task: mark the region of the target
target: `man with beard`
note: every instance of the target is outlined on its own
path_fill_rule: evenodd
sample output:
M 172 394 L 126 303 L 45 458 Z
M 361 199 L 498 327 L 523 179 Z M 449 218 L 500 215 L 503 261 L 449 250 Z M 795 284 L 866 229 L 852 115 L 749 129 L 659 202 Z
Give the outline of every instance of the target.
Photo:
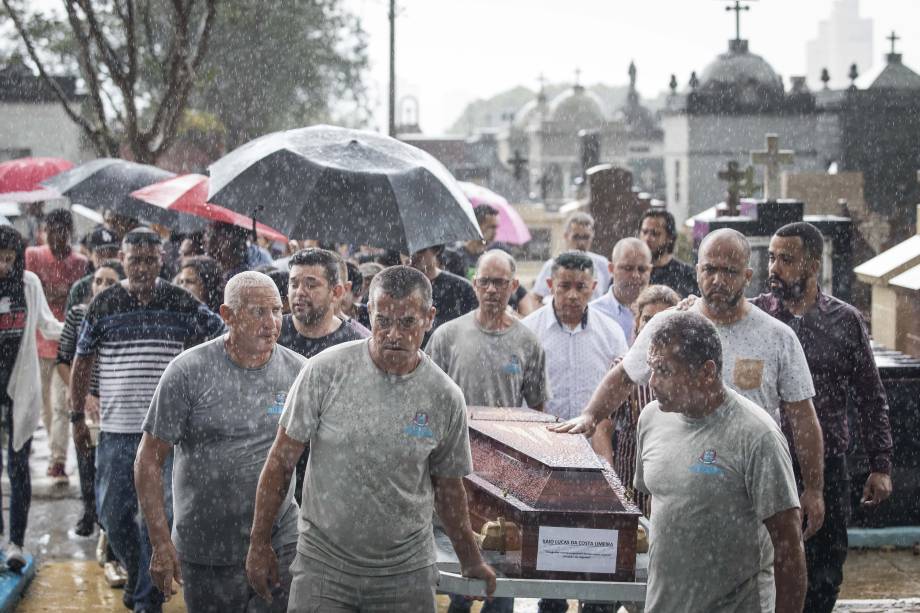
M 754 272 L 749 266 L 750 248 L 746 238 L 735 230 L 723 229 L 707 234 L 700 246 L 697 273 L 702 295 L 689 309 L 707 317 L 716 327 L 722 342 L 723 359 L 722 378 L 725 384 L 770 413 L 774 420 L 788 422 L 798 460 L 802 468 L 803 491 L 799 499 L 807 521 L 803 536 L 810 538 L 819 530 L 824 520 L 823 483 L 823 447 L 821 431 L 811 399 L 815 393 L 808 365 L 801 345 L 791 329 L 749 303 L 743 293 Z M 647 385 L 652 372 L 646 358 L 653 335 L 677 310 L 669 310 L 658 314 L 646 325 L 621 363 L 607 374 L 581 415 L 551 428 L 558 431 L 592 435 L 599 424 L 627 399 L 633 384 Z M 765 551 L 761 592 L 764 610 L 771 610 L 774 597 L 772 575 L 772 551 Z
M 612 279 L 610 290 L 600 298 L 593 301 L 591 305 L 618 323 L 623 330 L 628 343 L 631 344 L 634 337 L 635 317 L 631 307 L 642 291 L 648 286 L 651 267 L 651 254 L 645 243 L 635 238 L 624 238 L 617 242 L 612 251 L 609 269 Z
M 328 347 L 363 338 L 359 331 L 335 315 L 338 302 L 346 291 L 341 274 L 344 266 L 340 266 L 341 258 L 333 252 L 317 248 L 308 248 L 295 253 L 289 260 L 288 298 L 292 313 L 283 317 L 281 331 L 278 344 L 302 355 L 307 358 L 311 358 Z M 296 465 L 296 483 L 295 496 L 299 504 L 309 452 L 307 448 Z
M 651 250 L 653 265 L 649 284 L 658 284 L 670 287 L 683 297 L 690 295 L 698 295 L 698 290 L 695 270 L 692 266 L 679 260 L 673 256 L 677 236 L 676 221 L 670 212 L 659 209 L 652 209 L 645 212 L 641 220 L 640 231 L 640 237 Z
M 892 490 L 891 473 L 892 438 L 886 397 L 875 363 L 866 327 L 859 312 L 849 304 L 823 293 L 818 284 L 823 248 L 823 236 L 817 228 L 805 221 L 782 226 L 772 237 L 769 247 L 769 281 L 771 292 L 754 298 L 751 302 L 791 327 L 801 341 L 816 389 L 814 403 L 824 436 L 824 490 L 826 516 L 823 528 L 804 545 L 809 576 L 805 610 L 818 613 L 833 610 L 842 580 L 848 545 L 846 529 L 850 510 L 850 484 L 846 461 L 849 438 L 846 399 L 851 398 L 858 412 L 863 447 L 868 457 L 870 473 L 863 490 L 862 504 L 873 508 L 890 496 Z

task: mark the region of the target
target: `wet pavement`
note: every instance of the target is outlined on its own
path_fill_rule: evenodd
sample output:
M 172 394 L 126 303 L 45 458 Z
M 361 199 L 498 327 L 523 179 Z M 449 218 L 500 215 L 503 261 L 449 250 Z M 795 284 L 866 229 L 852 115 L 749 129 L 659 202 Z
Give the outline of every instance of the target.
M 74 452 L 71 445 L 67 467 L 71 482 L 65 486 L 56 486 L 45 476 L 48 454 L 44 430 L 38 430 L 34 438 L 31 465 L 33 480 L 33 499 L 26 539 L 26 549 L 35 556 L 40 569 L 16 610 L 25 613 L 79 611 L 126 612 L 121 602 L 122 590 L 109 587 L 95 558 L 96 537 L 82 538 L 74 535 L 73 528 L 82 511 Z M 845 570 L 845 580 L 836 611 L 851 613 L 878 613 L 889 611 L 920 613 L 920 557 L 909 550 L 851 550 Z M 515 609 L 516 613 L 536 613 L 536 600 L 518 598 Z M 166 613 L 177 613 L 186 611 L 180 598 L 175 598 L 163 608 Z M 3 478 L 3 511 L 8 514 L 8 482 L 5 472 Z M 447 602 L 445 597 L 439 597 L 439 613 L 447 612 Z M 577 607 L 573 601 L 568 611 L 576 611 Z M 478 604 L 473 607 L 474 612 L 479 610 Z

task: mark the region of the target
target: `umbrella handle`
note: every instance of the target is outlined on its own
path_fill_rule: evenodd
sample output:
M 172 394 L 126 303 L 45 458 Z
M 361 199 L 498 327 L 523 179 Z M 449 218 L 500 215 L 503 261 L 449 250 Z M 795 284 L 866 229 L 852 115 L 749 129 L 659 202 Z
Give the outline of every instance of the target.
M 257 241 L 257 215 L 264 210 L 264 205 L 257 205 L 252 211 L 252 240 L 254 244 L 258 244 Z

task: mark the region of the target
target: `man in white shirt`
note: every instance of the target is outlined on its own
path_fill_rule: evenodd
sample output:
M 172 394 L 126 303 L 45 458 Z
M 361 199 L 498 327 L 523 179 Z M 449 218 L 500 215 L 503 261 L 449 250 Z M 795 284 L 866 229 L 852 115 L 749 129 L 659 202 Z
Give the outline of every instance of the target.
M 650 250 L 644 242 L 636 238 L 630 237 L 619 240 L 613 248 L 609 269 L 612 276 L 611 288 L 602 297 L 592 301 L 591 305 L 618 323 L 623 330 L 629 344 L 631 344 L 634 337 L 635 317 L 631 307 L 643 290 L 648 286 L 652 265 L 652 258 Z
M 546 411 L 562 419 L 568 419 L 577 415 L 615 359 L 627 351 L 626 339 L 622 330 L 614 321 L 588 305 L 597 282 L 593 275 L 593 261 L 585 252 L 568 251 L 557 257 L 552 266 L 552 276 L 547 280 L 552 292 L 552 301 L 525 318 L 522 323 L 535 333 L 542 343 L 546 356 L 547 372 L 553 397 L 546 402 Z
M 610 284 L 609 262 L 605 256 L 590 251 L 595 234 L 594 229 L 595 222 L 590 214 L 583 212 L 575 212 L 566 219 L 564 235 L 567 250 L 581 252 L 592 260 L 594 277 L 596 284 L 590 299 L 600 298 L 607 290 Z M 539 303 L 545 302 L 550 296 L 552 292 L 547 282 L 551 278 L 554 258 L 546 261 L 534 283 L 532 295 L 537 303 L 534 308 L 539 308 Z

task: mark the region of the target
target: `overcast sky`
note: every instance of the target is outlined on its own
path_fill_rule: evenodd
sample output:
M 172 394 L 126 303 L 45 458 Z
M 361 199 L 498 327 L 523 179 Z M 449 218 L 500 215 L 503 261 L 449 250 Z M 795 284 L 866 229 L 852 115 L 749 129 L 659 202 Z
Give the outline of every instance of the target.
M 627 70 L 631 58 L 638 66 L 638 88 L 644 97 L 653 97 L 665 89 L 673 72 L 683 88 L 692 70 L 700 71 L 718 54 L 726 50 L 727 40 L 734 37 L 734 13 L 724 11 L 730 3 L 717 0 L 399 0 L 397 27 L 397 96 L 414 95 L 420 100 L 420 122 L 425 133 L 440 134 L 458 117 L 467 103 L 521 84 L 536 89 L 541 72 L 552 82 L 573 81 L 575 69 L 580 67 L 583 85 L 601 82 L 611 85 L 628 83 Z M 805 74 L 805 44 L 816 36 L 819 21 L 829 17 L 834 0 L 762 0 L 748 3 L 752 9 L 742 14 L 741 37 L 749 39 L 751 52 L 762 55 L 789 84 L 789 76 Z M 920 0 L 861 0 L 861 16 L 874 19 L 874 68 L 859 67 L 866 76 L 879 71 L 890 44 L 884 37 L 894 28 L 902 39 L 897 43 L 905 63 L 920 73 Z M 344 0 L 362 19 L 369 36 L 371 66 L 370 85 L 377 104 L 378 127 L 385 130 L 388 69 L 388 0 Z

